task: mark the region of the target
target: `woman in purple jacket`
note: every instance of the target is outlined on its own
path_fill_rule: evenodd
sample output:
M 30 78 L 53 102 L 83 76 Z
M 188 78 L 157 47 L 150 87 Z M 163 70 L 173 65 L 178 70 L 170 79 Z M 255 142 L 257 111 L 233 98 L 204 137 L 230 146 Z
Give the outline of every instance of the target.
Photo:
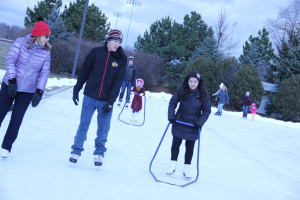
M 47 81 L 50 70 L 50 51 L 51 47 L 49 43 L 50 27 L 41 19 L 34 25 L 34 26 L 31 34 L 24 37 L 17 38 L 9 50 L 6 60 L 6 72 L 3 78 L 0 93 L 0 127 L 13 102 L 14 104 L 9 125 L 8 126 L 2 145 L 2 152 L 1 156 L 5 158 L 9 155 L 13 144 L 16 139 L 25 113 L 31 101 L 33 107 L 37 106 L 41 99 L 46 86 Z

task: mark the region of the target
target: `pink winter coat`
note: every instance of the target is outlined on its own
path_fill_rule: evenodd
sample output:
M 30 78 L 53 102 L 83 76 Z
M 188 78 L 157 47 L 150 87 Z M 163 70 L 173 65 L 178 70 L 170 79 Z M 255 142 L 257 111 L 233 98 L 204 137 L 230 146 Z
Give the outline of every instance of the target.
M 43 47 L 39 46 L 37 48 L 34 44 L 29 50 L 27 48 L 30 42 L 31 35 L 27 35 L 26 37 L 17 38 L 10 48 L 6 60 L 6 72 L 4 76 L 2 81 L 8 84 L 8 79 L 16 78 L 17 82 L 18 91 L 22 92 L 33 93 L 38 89 L 45 90 L 46 85 L 49 73 L 50 73 L 50 51 Z
M 256 111 L 257 107 L 256 106 L 254 107 L 250 106 L 250 109 L 252 114 L 256 114 Z

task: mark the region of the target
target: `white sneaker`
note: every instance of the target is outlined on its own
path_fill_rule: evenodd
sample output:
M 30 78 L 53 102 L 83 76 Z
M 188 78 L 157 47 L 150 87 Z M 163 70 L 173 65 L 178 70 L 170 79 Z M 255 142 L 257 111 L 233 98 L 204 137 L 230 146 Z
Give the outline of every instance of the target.
M 171 162 L 170 166 L 166 172 L 166 174 L 170 175 L 174 173 L 176 169 L 176 165 L 177 161 L 171 161 Z
M 80 156 L 75 154 L 71 154 L 71 158 L 70 156 L 69 161 L 72 163 L 77 163 L 77 161 Z
M 192 176 L 190 170 L 190 164 L 184 164 L 184 167 L 183 174 L 186 179 L 188 179 L 192 178 Z
M 102 165 L 103 157 L 104 156 L 98 155 L 94 155 L 94 165 L 97 166 L 101 166 Z
M 6 158 L 8 157 L 10 152 L 8 150 L 4 149 L 2 149 L 1 156 L 1 157 Z

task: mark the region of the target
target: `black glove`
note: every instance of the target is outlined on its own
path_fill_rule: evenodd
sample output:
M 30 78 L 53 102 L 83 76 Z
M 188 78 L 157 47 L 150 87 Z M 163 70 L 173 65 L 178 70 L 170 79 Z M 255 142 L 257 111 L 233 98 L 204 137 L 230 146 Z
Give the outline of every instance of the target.
M 103 106 L 102 111 L 104 112 L 102 113 L 107 113 L 111 111 L 112 109 L 112 104 L 108 102 Z
M 15 97 L 15 96 L 17 93 L 17 87 L 16 78 L 13 78 L 7 81 L 9 82 L 8 86 L 8 97 L 11 98 Z
M 194 124 L 194 128 L 198 129 L 202 127 L 196 122 Z
M 79 90 L 74 87 L 73 90 L 73 101 L 76 106 L 78 105 L 79 99 Z
M 35 90 L 37 91 L 33 94 L 32 98 L 32 102 L 30 103 L 32 103 L 32 107 L 36 107 L 38 105 L 42 98 L 43 92 L 42 90 L 38 89 Z
M 172 124 L 176 123 L 176 119 L 169 119 L 169 122 Z

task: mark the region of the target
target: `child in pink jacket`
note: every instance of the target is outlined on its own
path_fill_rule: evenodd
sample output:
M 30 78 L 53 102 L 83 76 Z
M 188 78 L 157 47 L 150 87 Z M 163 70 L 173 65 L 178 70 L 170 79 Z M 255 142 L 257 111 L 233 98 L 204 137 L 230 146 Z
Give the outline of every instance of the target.
M 255 103 L 252 103 L 250 107 L 251 113 L 252 117 L 251 115 L 251 120 L 254 121 L 255 119 L 256 110 L 257 108 Z

